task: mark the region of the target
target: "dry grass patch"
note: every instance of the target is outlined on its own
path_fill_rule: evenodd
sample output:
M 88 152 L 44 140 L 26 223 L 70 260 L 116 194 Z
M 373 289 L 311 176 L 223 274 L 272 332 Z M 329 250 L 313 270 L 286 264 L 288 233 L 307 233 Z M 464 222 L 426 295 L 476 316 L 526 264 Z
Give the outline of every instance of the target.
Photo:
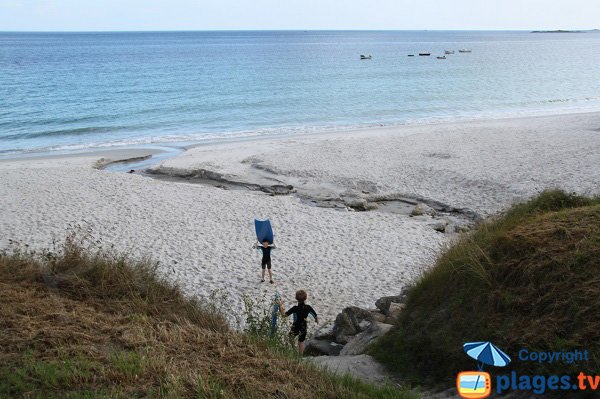
M 184 398 L 369 398 L 403 398 L 416 396 L 390 387 L 378 388 L 347 378 L 333 377 L 303 363 L 300 359 L 274 350 L 267 341 L 231 331 L 226 322 L 212 307 L 199 301 L 185 297 L 177 287 L 157 277 L 155 264 L 151 262 L 133 262 L 122 256 L 112 256 L 103 251 L 82 250 L 81 243 L 71 234 L 60 251 L 37 254 L 17 253 L 0 255 L 0 397 L 47 398 L 133 398 L 137 397 Z

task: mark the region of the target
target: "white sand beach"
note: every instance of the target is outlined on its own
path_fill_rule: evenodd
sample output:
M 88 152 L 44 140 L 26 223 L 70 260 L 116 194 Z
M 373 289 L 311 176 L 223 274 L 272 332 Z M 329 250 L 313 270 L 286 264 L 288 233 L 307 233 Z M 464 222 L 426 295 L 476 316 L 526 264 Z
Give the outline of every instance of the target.
M 94 168 L 99 158 L 114 159 L 141 155 L 139 150 L 63 157 L 26 158 L 0 161 L 0 248 L 10 248 L 9 240 L 21 241 L 36 249 L 47 248 L 64 237 L 69 225 L 89 226 L 105 246 L 137 256 L 150 256 L 161 263 L 161 271 L 180 284 L 190 295 L 207 296 L 216 289 L 228 293 L 235 312 L 241 295 L 261 296 L 280 291 L 289 305 L 296 289 L 303 288 L 309 292 L 309 301 L 325 321 L 332 320 L 343 307 L 353 305 L 371 308 L 378 297 L 397 294 L 403 286 L 410 284 L 457 234 L 437 232 L 432 226 L 447 217 L 460 216 L 459 209 L 487 217 L 546 188 L 559 188 L 583 194 L 600 194 L 600 112 L 527 118 L 407 126 L 255 140 L 198 146 L 155 167 L 161 174 L 184 175 L 200 170 L 228 181 L 266 185 L 293 185 L 298 193 L 272 196 L 264 192 L 191 183 L 182 179 L 164 180 L 138 174 L 129 174 Z M 271 218 L 278 248 L 273 254 L 273 271 L 276 284 L 260 283 L 260 256 L 251 248 L 254 239 L 253 218 Z M 427 215 L 414 217 L 387 208 L 387 200 L 400 198 L 419 199 L 457 211 L 434 219 Z M 345 202 L 365 200 L 380 207 L 376 210 L 360 212 L 342 207 Z M 310 205 L 311 198 L 336 203 L 338 209 Z

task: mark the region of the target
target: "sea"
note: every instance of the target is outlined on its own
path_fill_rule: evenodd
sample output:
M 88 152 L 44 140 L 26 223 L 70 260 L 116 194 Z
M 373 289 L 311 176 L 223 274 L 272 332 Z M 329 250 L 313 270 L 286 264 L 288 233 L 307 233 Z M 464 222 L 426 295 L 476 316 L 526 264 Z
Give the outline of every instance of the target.
M 159 145 L 170 146 L 378 126 L 594 111 L 600 111 L 600 32 L 564 33 L 536 33 L 521 31 L 231 31 L 185 32 L 23 33 L 0 33 L 0 156 L 51 151 L 67 152 L 119 146 Z M 439 60 L 446 50 L 455 52 Z M 372 57 L 361 61 L 360 54 Z

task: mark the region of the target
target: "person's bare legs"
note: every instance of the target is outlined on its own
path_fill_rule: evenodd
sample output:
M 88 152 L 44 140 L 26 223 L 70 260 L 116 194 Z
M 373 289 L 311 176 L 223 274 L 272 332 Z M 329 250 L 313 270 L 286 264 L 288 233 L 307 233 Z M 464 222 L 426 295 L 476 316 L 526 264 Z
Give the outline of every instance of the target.
M 304 342 L 298 342 L 298 346 L 299 354 L 302 355 L 303 355 L 304 349 Z
M 268 271 L 270 279 L 270 282 L 273 283 L 273 281 L 272 272 L 270 268 L 269 267 Z M 263 271 L 263 280 L 264 278 L 264 269 Z
M 262 282 L 266 281 L 265 280 L 265 270 L 263 267 L 262 272 Z

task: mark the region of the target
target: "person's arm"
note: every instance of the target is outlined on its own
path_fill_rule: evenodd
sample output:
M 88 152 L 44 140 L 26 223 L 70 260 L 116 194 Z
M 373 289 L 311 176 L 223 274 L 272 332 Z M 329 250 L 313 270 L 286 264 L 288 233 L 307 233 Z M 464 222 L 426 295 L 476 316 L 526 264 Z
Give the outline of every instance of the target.
M 272 249 L 276 249 L 277 248 L 275 244 L 274 243 L 269 245 Z
M 318 317 L 316 311 L 311 307 L 310 306 L 309 314 L 313 316 L 315 320 L 316 324 L 320 323 L 318 321 Z
M 280 299 L 279 304 L 279 312 L 282 317 L 286 317 L 285 312 L 284 306 L 282 301 Z
M 283 304 L 280 300 L 280 313 L 282 316 L 283 317 L 287 317 L 294 313 L 295 312 L 297 307 L 296 305 L 291 308 L 287 311 L 284 310 Z
M 282 317 L 287 317 L 284 306 L 282 300 L 279 300 L 279 312 Z

